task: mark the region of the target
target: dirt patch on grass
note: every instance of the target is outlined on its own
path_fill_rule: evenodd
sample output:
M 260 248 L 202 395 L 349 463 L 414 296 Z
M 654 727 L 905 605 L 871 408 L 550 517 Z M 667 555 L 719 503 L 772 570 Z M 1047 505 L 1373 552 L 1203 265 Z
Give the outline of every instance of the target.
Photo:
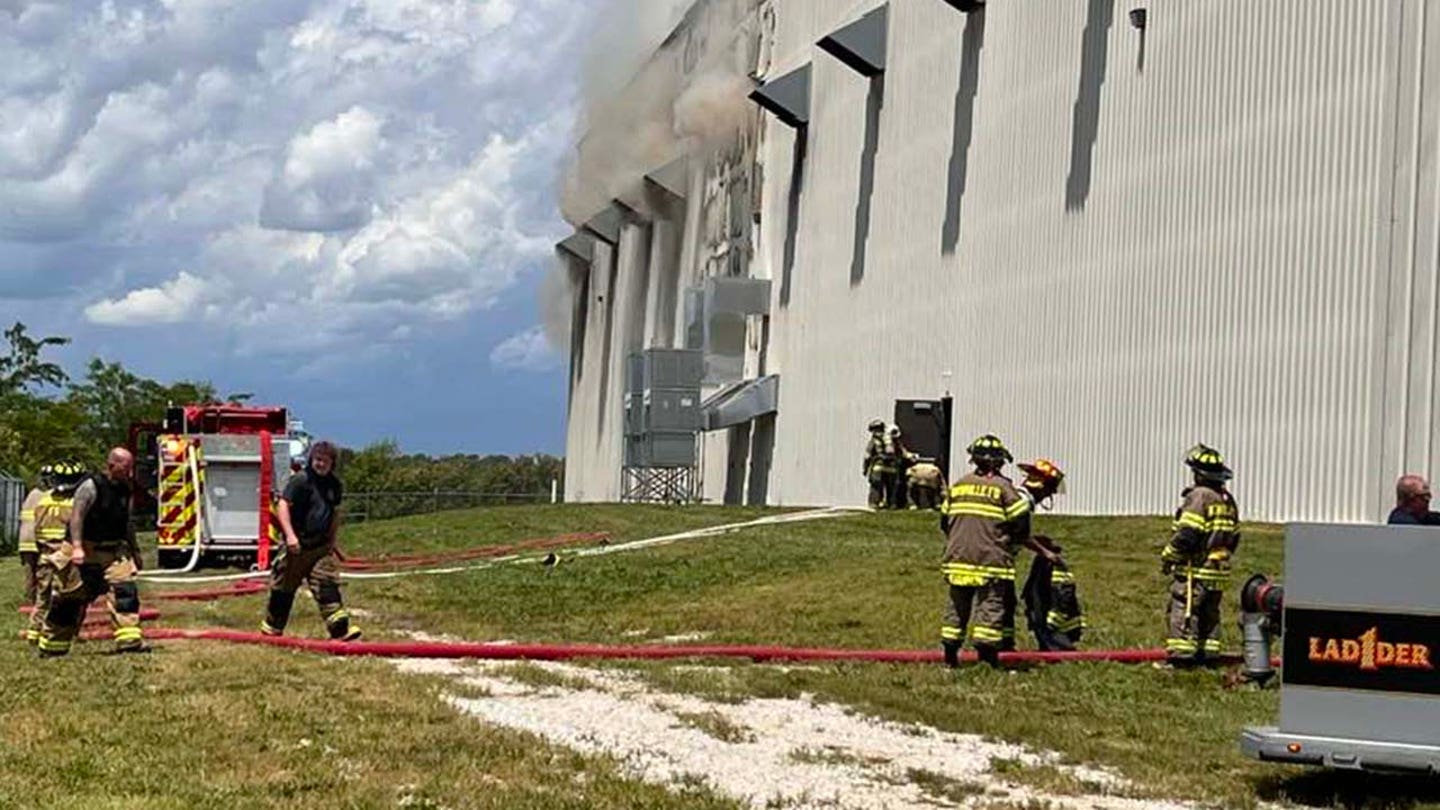
M 449 696 L 449 702 L 460 710 L 491 724 L 527 731 L 577 751 L 615 757 L 631 775 L 679 790 L 701 785 L 753 807 L 926 808 L 994 803 L 1018 806 L 1118 810 L 1186 807 L 1182 804 L 1119 797 L 1125 781 L 1103 770 L 1062 764 L 1057 755 L 970 735 L 881 721 L 810 697 L 752 699 L 726 704 L 689 695 L 661 693 L 633 673 L 549 663 L 530 664 L 551 674 L 543 679 L 528 673 L 517 680 L 513 665 L 435 661 L 398 661 L 402 670 L 446 675 L 458 684 L 486 690 L 488 697 Z M 1016 769 L 1041 768 L 1048 777 L 1036 785 L 1015 776 Z

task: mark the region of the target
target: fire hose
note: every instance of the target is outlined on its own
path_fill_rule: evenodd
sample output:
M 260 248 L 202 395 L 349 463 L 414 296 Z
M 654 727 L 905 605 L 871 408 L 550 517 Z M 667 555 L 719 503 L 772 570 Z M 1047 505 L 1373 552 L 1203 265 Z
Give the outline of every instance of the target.
M 606 532 L 564 534 L 553 537 L 527 540 L 509 544 L 427 554 L 389 555 L 373 558 L 346 555 L 342 557 L 341 564 L 344 571 L 366 571 L 388 569 L 421 567 L 431 565 L 507 556 L 521 551 L 551 549 L 591 542 L 608 543 L 611 535 Z
M 204 533 L 204 527 L 208 525 L 209 517 L 204 498 L 199 496 L 195 503 L 197 522 L 196 537 L 191 539 L 192 551 L 187 564 L 177 571 L 140 572 L 138 576 L 144 579 L 153 579 L 157 580 L 168 577 L 177 577 L 192 573 L 197 569 L 202 556 L 202 546 L 198 537 Z M 186 446 L 186 460 L 191 482 L 199 482 L 199 471 L 194 444 Z

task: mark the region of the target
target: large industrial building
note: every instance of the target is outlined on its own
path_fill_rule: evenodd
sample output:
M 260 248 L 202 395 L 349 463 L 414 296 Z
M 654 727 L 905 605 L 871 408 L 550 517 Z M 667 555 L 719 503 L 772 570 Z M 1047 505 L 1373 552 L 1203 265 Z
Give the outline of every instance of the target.
M 868 419 L 893 417 L 897 400 L 954 397 L 953 451 L 982 431 L 1000 434 L 1019 457 L 1050 456 L 1069 473 L 1064 513 L 1153 514 L 1170 511 L 1188 477 L 1182 455 L 1200 440 L 1225 452 L 1244 517 L 1275 520 L 1370 521 L 1387 512 L 1399 473 L 1432 473 L 1440 442 L 1434 407 L 1440 358 L 1440 57 L 1440 18 L 1425 0 L 1065 0 L 700 0 L 614 102 L 592 108 L 565 209 L 577 232 L 560 245 L 574 294 L 566 494 L 571 501 L 609 501 L 691 485 L 704 500 L 785 505 L 864 504 L 862 461 Z M 731 110 L 737 75 L 744 108 Z M 689 120 L 713 112 L 724 126 Z

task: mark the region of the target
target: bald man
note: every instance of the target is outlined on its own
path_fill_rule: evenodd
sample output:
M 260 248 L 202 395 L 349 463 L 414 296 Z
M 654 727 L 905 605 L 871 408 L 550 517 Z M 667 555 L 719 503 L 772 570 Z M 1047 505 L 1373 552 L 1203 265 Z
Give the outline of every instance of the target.
M 89 476 L 75 492 L 70 522 L 71 564 L 57 574 L 54 587 L 55 599 L 42 635 L 41 655 L 65 655 L 77 635 L 88 604 L 101 595 L 106 594 L 117 652 L 146 651 L 139 619 L 140 606 L 137 577 L 140 566 L 134 531 L 130 518 L 131 488 L 133 456 L 126 448 L 116 447 L 108 453 L 105 473 Z
M 1440 514 L 1430 510 L 1431 490 L 1428 480 L 1418 475 L 1409 474 L 1402 476 L 1396 483 L 1396 498 L 1397 504 L 1388 517 L 1387 523 L 1391 525 L 1411 525 L 1440 526 Z

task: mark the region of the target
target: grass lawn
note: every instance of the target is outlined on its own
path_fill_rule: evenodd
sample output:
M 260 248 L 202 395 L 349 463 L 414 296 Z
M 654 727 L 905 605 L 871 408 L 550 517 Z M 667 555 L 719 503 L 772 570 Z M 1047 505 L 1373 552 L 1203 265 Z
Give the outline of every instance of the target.
M 559 752 L 533 739 L 464 721 L 437 699 L 439 683 L 397 673 L 383 662 L 324 659 L 297 653 L 176 641 L 145 657 L 115 658 L 90 645 L 65 662 L 36 662 L 19 643 L 0 646 L 5 688 L 0 697 L 0 807 L 189 807 L 217 797 L 225 807 L 276 807 L 294 801 L 313 807 L 404 806 L 724 806 L 705 792 L 675 795 L 625 780 L 612 763 Z M 898 648 L 934 648 L 944 590 L 937 568 L 941 539 L 929 514 L 894 513 L 776 526 L 643 551 L 567 560 L 553 570 L 522 564 L 451 575 L 349 583 L 346 597 L 372 639 L 418 631 L 477 640 L 636 642 L 702 632 L 707 642 Z M 1285 799 L 1326 806 L 1440 806 L 1440 793 L 1422 783 L 1352 777 L 1251 763 L 1238 754 L 1237 734 L 1244 725 L 1274 723 L 1276 692 L 1224 691 L 1217 672 L 1168 673 L 1145 666 L 1071 664 L 1006 675 L 975 667 L 953 673 L 936 666 L 839 665 L 784 668 L 718 662 L 714 669 L 631 663 L 659 687 L 724 699 L 810 694 L 882 717 L 1053 748 L 1073 761 L 1111 766 L 1134 781 L 1143 795 L 1196 799 L 1232 807 Z M 568 532 L 611 531 L 615 543 L 772 513 L 761 510 L 616 506 L 524 506 L 357 525 L 345 535 L 345 549 L 365 556 L 498 544 Z M 1156 647 L 1162 635 L 1165 584 L 1155 558 L 1168 524 L 1159 518 L 1042 518 L 1038 527 L 1065 545 L 1090 622 L 1084 647 Z M 205 604 L 159 603 L 165 625 L 254 628 L 261 615 L 263 595 Z M 1236 571 L 1281 571 L 1281 531 L 1275 527 L 1246 526 Z M 300 599 L 290 629 L 296 635 L 324 635 L 312 604 Z M 1011 776 L 1059 792 L 1064 773 L 1022 769 Z M 1226 594 L 1224 634 L 1232 649 L 1238 640 L 1233 594 Z M 18 575 L 0 583 L 0 607 L 18 602 Z M 42 722 L 36 700 L 63 704 Z

